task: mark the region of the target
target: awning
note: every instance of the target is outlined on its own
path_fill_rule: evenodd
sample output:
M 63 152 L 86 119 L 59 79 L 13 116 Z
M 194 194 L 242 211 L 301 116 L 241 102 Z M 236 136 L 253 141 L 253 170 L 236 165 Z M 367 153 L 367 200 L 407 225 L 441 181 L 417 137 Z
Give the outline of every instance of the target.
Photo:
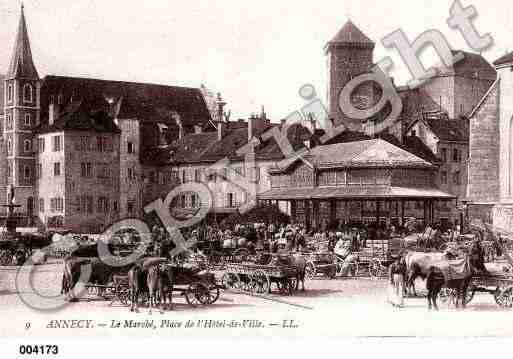
M 305 199 L 413 199 L 441 199 L 448 200 L 455 199 L 455 196 L 434 188 L 413 188 L 401 187 L 379 186 L 345 186 L 343 187 L 288 188 L 275 188 L 258 195 L 258 199 L 267 200 L 282 200 Z

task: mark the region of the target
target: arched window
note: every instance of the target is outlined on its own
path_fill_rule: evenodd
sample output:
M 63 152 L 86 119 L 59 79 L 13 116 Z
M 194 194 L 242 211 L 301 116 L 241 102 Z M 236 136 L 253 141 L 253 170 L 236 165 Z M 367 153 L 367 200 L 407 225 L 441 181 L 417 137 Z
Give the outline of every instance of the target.
M 11 155 L 12 153 L 12 141 L 9 139 L 7 142 L 7 151 L 8 155 Z
M 12 84 L 10 84 L 8 85 L 7 96 L 7 100 L 8 102 L 12 102 L 13 101 L 14 93 L 14 89 Z
M 24 87 L 23 94 L 24 101 L 29 103 L 33 102 L 33 88 L 30 84 L 26 84 Z
M 27 152 L 31 152 L 32 148 L 32 144 L 30 140 L 24 140 L 24 151 Z
M 31 171 L 29 166 L 24 166 L 24 178 L 26 179 L 30 179 L 31 177 Z
M 12 130 L 13 128 L 13 123 L 12 116 L 11 114 L 7 114 L 6 117 L 6 129 L 8 130 Z
M 32 121 L 31 120 L 31 114 L 27 113 L 26 115 L 25 113 L 24 119 L 24 123 L 26 126 L 30 126 Z

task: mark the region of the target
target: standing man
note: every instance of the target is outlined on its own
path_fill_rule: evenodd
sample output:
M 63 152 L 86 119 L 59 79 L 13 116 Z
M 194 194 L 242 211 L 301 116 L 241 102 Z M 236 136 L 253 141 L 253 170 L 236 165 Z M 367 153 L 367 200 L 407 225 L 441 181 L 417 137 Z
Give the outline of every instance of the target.
M 404 280 L 406 273 L 406 265 L 404 260 L 401 256 L 397 256 L 394 262 L 389 269 L 389 276 L 390 284 L 388 292 L 388 300 L 393 306 L 401 308 L 404 306 Z

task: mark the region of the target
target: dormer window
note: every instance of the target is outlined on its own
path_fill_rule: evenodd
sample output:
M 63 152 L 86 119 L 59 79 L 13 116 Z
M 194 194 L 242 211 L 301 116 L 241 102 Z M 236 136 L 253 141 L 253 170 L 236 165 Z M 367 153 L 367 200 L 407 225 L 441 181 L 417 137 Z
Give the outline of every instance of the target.
M 24 87 L 23 96 L 25 102 L 32 103 L 33 101 L 33 88 L 30 84 L 26 84 Z

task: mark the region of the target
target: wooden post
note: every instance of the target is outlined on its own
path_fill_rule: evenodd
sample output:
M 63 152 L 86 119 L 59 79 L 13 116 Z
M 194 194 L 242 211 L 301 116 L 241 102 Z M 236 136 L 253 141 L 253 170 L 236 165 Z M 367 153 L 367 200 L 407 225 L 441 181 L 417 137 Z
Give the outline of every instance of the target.
M 305 219 L 305 223 L 304 223 L 307 230 L 310 230 L 311 228 L 311 221 L 310 204 L 310 200 L 305 200 L 305 207 L 304 211 Z
M 297 220 L 297 201 L 295 200 L 291 200 L 290 202 L 291 216 L 291 220 L 294 222 L 298 221 Z
M 404 226 L 405 218 L 405 201 L 403 200 L 401 200 L 401 226 Z
M 380 200 L 376 201 L 376 213 L 377 223 L 379 227 L 380 221 L 380 201 L 378 201 Z
M 330 203 L 330 216 L 329 214 L 330 221 L 329 225 L 333 224 L 336 220 L 336 213 L 337 201 L 335 200 L 331 200 Z

